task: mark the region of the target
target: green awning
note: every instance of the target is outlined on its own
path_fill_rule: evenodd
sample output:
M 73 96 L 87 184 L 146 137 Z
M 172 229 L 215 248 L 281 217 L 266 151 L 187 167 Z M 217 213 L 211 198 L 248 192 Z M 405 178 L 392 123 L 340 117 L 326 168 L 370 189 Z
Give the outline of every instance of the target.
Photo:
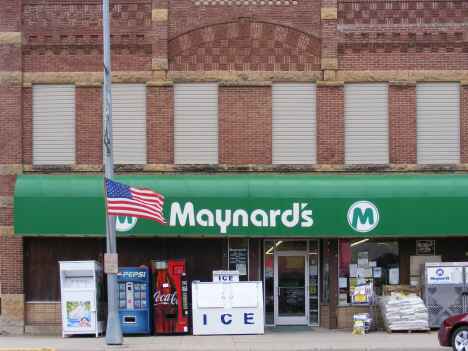
M 165 198 L 163 214 L 169 225 L 164 226 L 157 222 L 145 219 L 117 218 L 118 235 L 150 235 L 169 236 L 173 235 L 214 236 L 307 237 L 396 236 L 439 236 L 468 234 L 468 175 L 340 175 L 336 176 L 320 175 L 128 175 L 115 177 L 115 181 L 137 188 L 150 188 Z M 15 235 L 105 235 L 106 216 L 102 176 L 70 175 L 22 175 L 17 178 L 14 196 L 14 219 Z

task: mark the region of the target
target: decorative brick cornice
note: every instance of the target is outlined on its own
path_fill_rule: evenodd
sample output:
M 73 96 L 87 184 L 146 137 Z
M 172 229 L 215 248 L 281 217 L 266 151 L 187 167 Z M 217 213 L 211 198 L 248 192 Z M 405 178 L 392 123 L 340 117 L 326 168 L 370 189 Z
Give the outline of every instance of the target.
M 169 50 L 169 71 L 202 71 L 206 70 L 223 71 L 309 71 L 320 70 L 320 60 L 322 53 L 321 40 L 312 35 L 293 28 L 265 22 L 254 21 L 249 17 L 239 17 L 237 22 L 220 23 L 213 25 L 195 29 L 171 39 L 168 44 Z M 235 50 L 241 41 L 244 49 L 243 55 L 237 55 Z M 274 52 L 268 48 L 275 48 Z
M 17 44 L 21 43 L 21 32 L 0 32 L 0 44 Z
M 86 28 L 102 28 L 103 8 L 102 2 L 90 2 L 88 1 L 76 3 L 71 1 L 61 3 L 57 1 L 47 1 L 33 2 L 23 4 L 23 26 L 29 28 L 73 27 Z M 147 0 L 142 1 L 138 0 L 128 3 L 115 2 L 110 4 L 110 25 L 113 27 L 123 27 L 150 26 L 152 18 L 151 1 Z
M 23 78 L 22 72 L 16 71 L 10 72 L 4 71 L 0 71 L 0 83 L 21 83 Z
M 349 52 L 383 52 L 387 53 L 394 52 L 404 53 L 409 52 L 416 52 L 414 53 L 425 52 L 431 53 L 438 52 L 444 52 L 451 53 L 455 52 L 468 53 L 468 39 L 461 29 L 459 30 L 448 28 L 442 32 L 438 29 L 431 29 L 427 28 L 423 33 L 420 29 L 417 33 L 409 31 L 410 32 L 392 32 L 382 33 L 376 32 L 366 32 L 367 29 L 358 31 L 360 33 L 345 32 L 345 41 L 338 43 L 338 54 L 343 55 Z
M 9 165 L 7 164 L 5 165 L 0 165 L 0 176 L 16 176 L 22 174 L 22 165 L 18 164 L 13 164 Z
M 334 165 L 330 164 L 310 165 L 291 165 L 277 164 L 273 165 L 249 164 L 238 164 L 234 165 L 220 164 L 201 165 L 185 164 L 148 164 L 144 165 L 114 165 L 114 171 L 120 173 L 165 173 L 169 172 L 178 173 L 228 173 L 249 172 L 266 173 L 271 172 L 276 173 L 280 172 L 293 173 L 299 172 L 308 173 L 367 173 L 371 172 L 390 173 L 446 173 L 457 172 L 468 173 L 468 164 L 390 164 Z M 45 173 L 50 174 L 54 172 L 61 173 L 89 172 L 104 173 L 104 165 L 82 165 L 78 166 L 72 165 L 42 165 L 32 166 L 24 166 L 24 171 L 30 173 Z
M 465 23 L 467 14 L 466 2 L 462 0 L 448 1 L 389 1 L 383 2 L 360 0 L 339 0 L 337 13 L 338 19 L 338 23 L 342 25 L 364 24 L 387 25 L 414 24 L 416 25 L 427 24 L 433 25 L 439 23 L 448 24 L 457 23 Z
M 63 52 L 67 53 L 88 55 L 94 53 L 103 53 L 103 42 L 102 33 L 98 32 L 94 34 L 87 32 L 76 34 L 70 34 L 66 35 L 55 32 L 46 33 L 44 30 L 40 32 L 32 34 L 26 34 L 23 40 L 22 49 L 23 55 L 28 55 L 35 52 L 41 54 L 48 52 L 59 54 Z M 110 45 L 111 52 L 114 56 L 123 53 L 135 53 L 144 51 L 147 54 L 151 54 L 152 50 L 151 37 L 143 34 L 129 33 L 122 33 L 113 35 Z

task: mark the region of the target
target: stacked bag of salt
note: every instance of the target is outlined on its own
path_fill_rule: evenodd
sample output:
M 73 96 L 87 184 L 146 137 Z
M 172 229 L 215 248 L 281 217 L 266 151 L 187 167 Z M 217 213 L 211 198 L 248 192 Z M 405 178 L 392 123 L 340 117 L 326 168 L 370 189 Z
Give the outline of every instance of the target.
M 383 298 L 380 306 L 384 324 L 387 331 L 394 330 L 413 330 L 428 329 L 428 314 L 427 309 L 422 299 L 414 293 L 406 295 L 399 293 L 392 293 L 392 294 Z

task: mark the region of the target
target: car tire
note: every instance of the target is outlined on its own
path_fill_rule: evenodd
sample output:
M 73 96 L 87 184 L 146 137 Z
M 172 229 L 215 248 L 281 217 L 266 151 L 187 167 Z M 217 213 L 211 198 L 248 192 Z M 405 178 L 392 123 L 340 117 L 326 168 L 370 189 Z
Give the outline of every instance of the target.
M 451 340 L 452 342 L 452 347 L 453 351 L 468 351 L 468 326 L 463 326 L 458 328 L 453 332 Z

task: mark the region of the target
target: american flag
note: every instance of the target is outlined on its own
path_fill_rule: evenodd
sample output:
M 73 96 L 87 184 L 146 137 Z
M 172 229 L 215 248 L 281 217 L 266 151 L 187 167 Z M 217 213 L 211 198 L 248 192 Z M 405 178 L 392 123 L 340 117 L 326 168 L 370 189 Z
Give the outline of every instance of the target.
M 141 189 L 132 187 L 119 183 L 113 181 L 105 177 L 105 179 L 107 198 L 107 207 L 109 215 L 118 215 L 144 218 L 157 221 L 164 225 L 168 225 L 163 216 L 163 211 L 164 197 L 149 189 Z

